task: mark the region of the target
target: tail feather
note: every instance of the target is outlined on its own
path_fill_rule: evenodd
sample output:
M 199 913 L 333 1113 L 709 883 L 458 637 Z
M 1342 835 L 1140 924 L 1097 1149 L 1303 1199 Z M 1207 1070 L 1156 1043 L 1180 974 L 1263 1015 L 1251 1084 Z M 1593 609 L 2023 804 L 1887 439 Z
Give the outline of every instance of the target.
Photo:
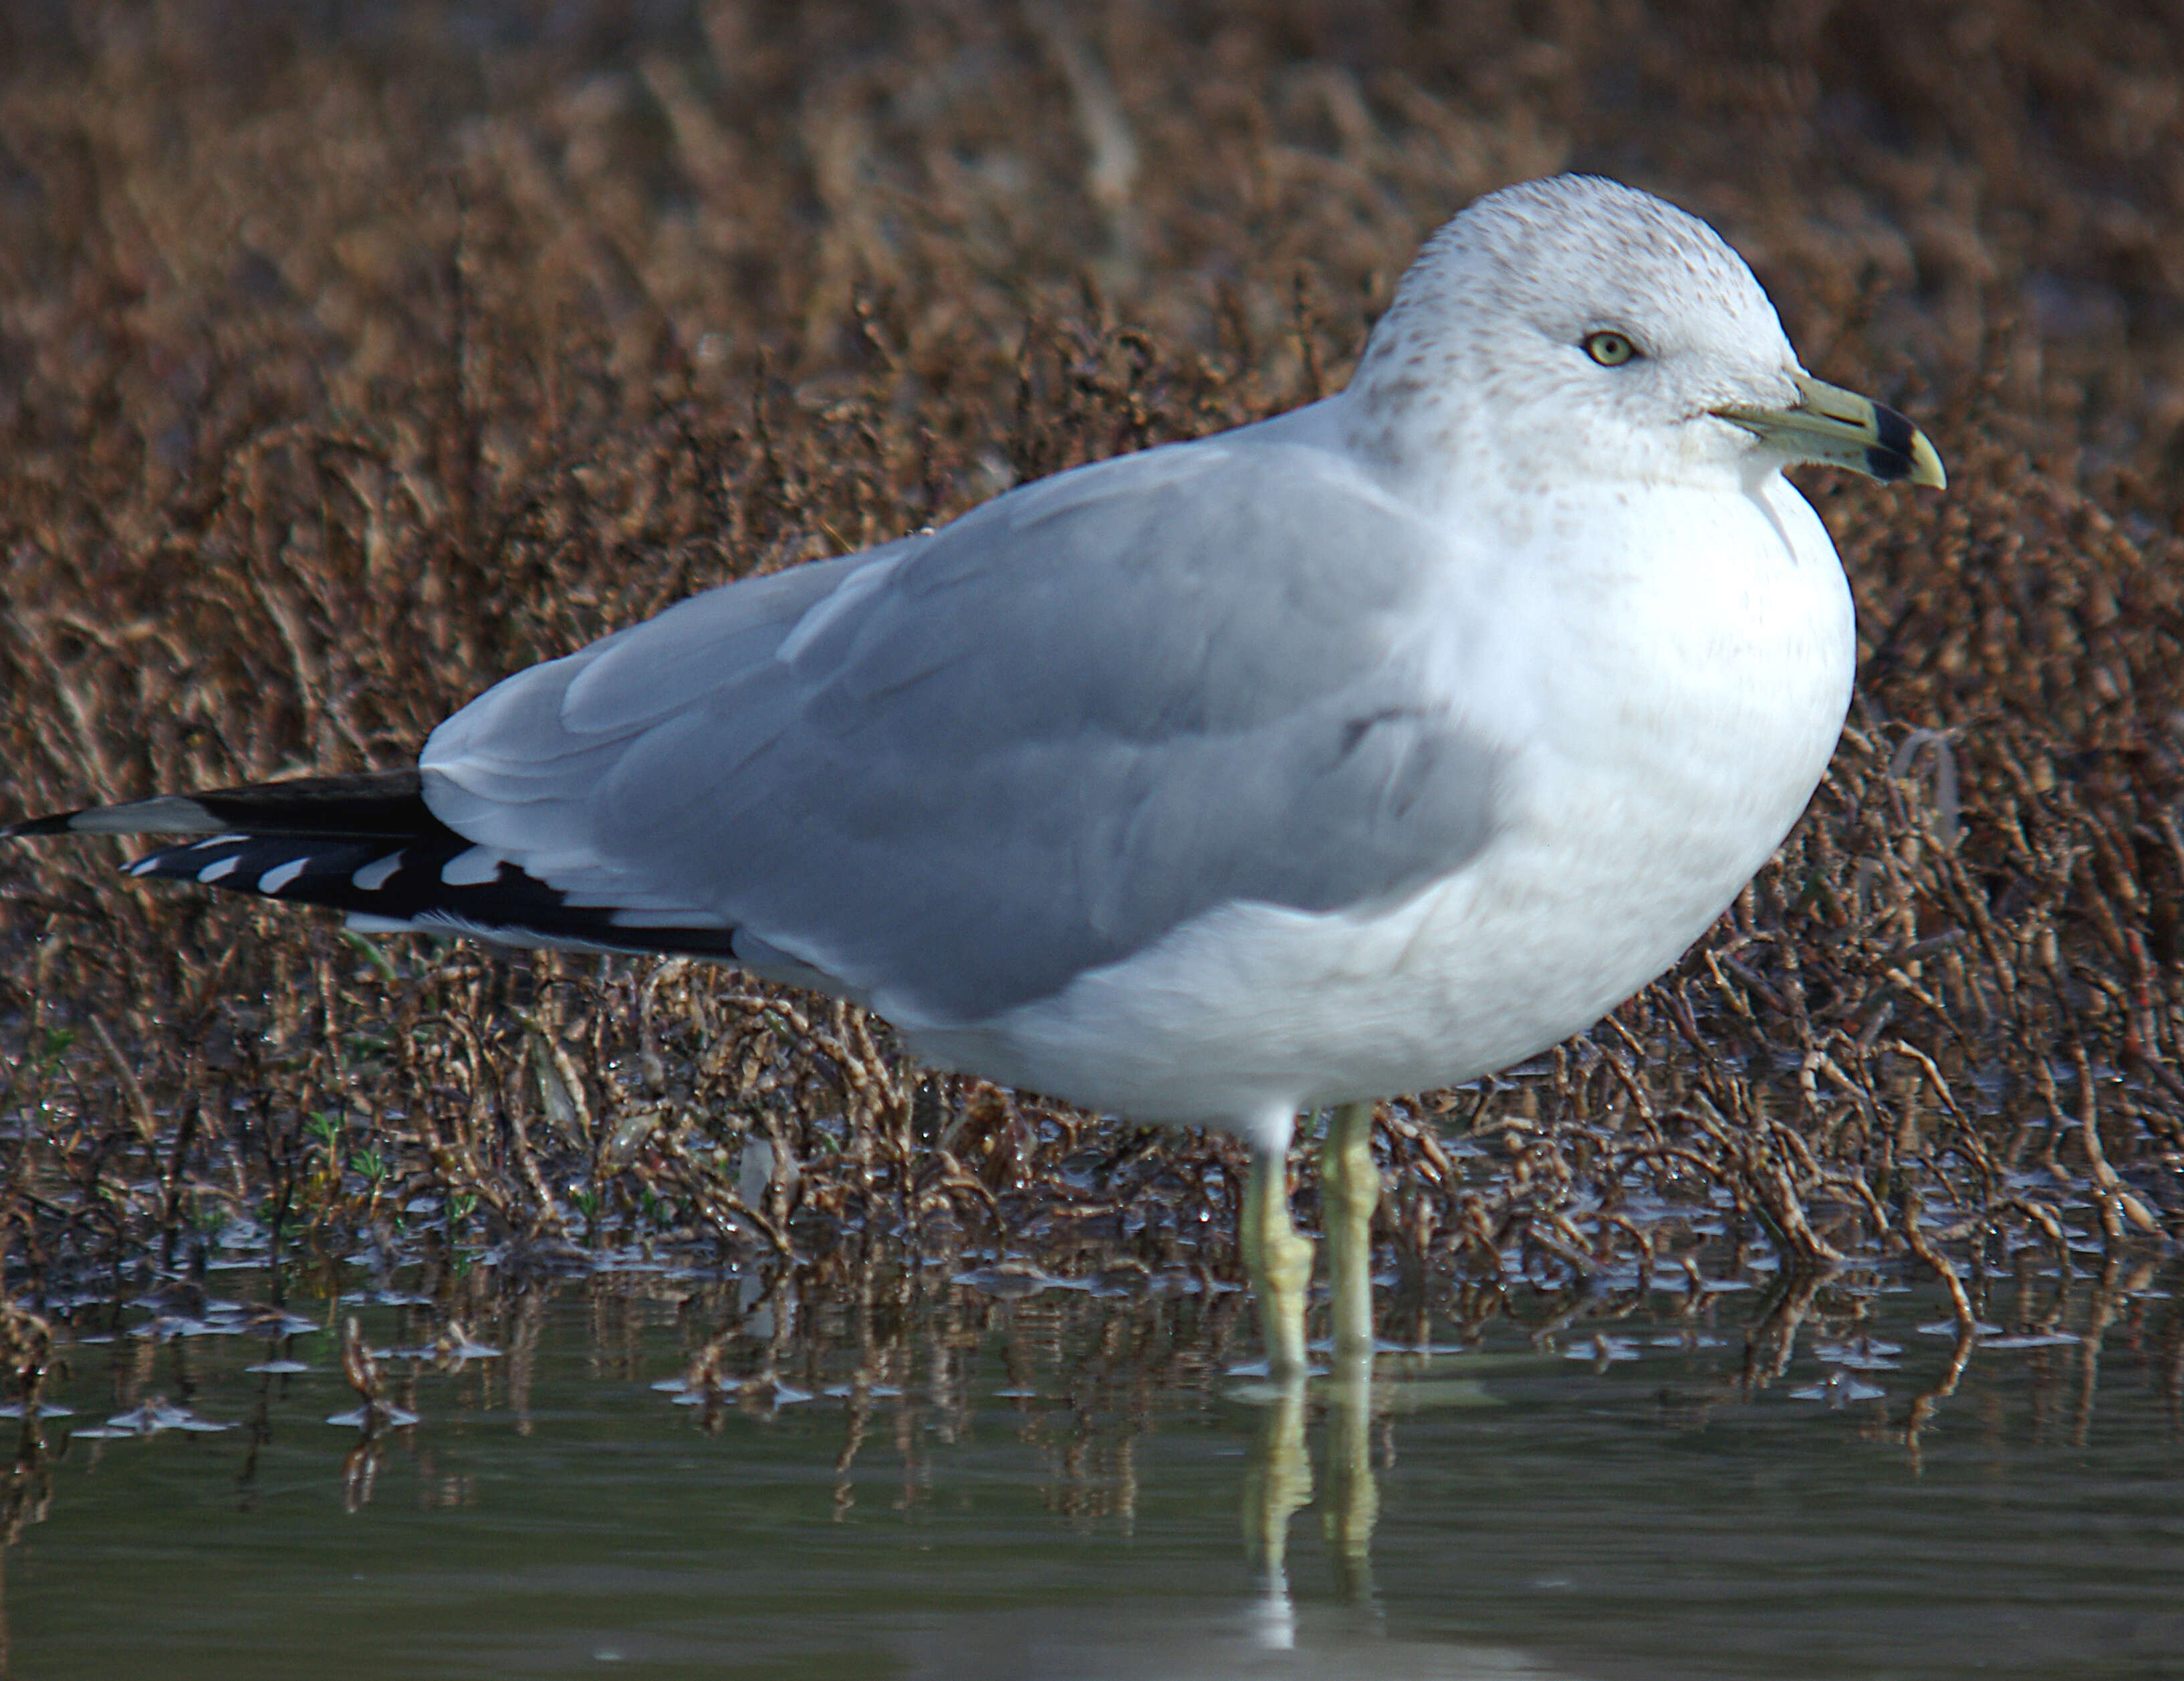
M 610 906 L 571 904 L 562 892 L 446 826 L 426 806 L 417 770 L 289 780 L 86 809 L 23 822 L 0 830 L 0 839 L 71 834 L 169 834 L 198 837 L 154 851 L 128 866 L 131 876 L 181 880 L 341 910 L 360 930 L 465 935 L 500 944 L 731 958 L 733 930 L 703 915 L 620 911 Z

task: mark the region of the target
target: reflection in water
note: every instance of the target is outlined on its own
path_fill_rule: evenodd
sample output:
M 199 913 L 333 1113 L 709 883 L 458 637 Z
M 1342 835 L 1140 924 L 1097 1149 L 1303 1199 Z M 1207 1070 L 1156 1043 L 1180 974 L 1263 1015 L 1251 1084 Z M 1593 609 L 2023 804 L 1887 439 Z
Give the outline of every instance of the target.
M 941 1634 L 903 1639 L 895 1648 L 903 1676 L 922 1681 L 1166 1681 L 1295 1676 L 1328 1681 L 1549 1681 L 1574 1674 L 1518 1650 L 1466 1641 L 1406 1639 L 1339 1615 L 1313 1621 L 1277 1650 L 1268 1646 L 1257 1611 L 1226 1606 L 1157 1602 L 1098 1613 L 1024 1613 L 962 1620 Z
M 1373 1388 L 1372 1355 L 1368 1352 L 1338 1356 L 1337 1369 L 1329 1386 L 1329 1491 L 1323 1525 L 1330 1557 L 1337 1572 L 1337 1597 L 1348 1604 L 1368 1604 L 1372 1595 L 1370 1546 L 1379 1511 L 1379 1491 L 1372 1467 Z
M 1323 1352 L 1326 1370 L 1288 1384 L 1239 1374 L 1257 1342 L 1242 1295 L 1187 1273 L 1106 1268 L 1065 1282 L 1028 1265 L 840 1266 L 710 1279 L 655 1267 L 494 1288 L 485 1271 L 420 1280 L 408 1298 L 327 1304 L 257 1335 L 172 1329 L 221 1317 L 111 1304 L 78 1317 L 64 1373 L 25 1407 L 0 1561 L 0 1673 L 110 1674 L 137 1660 L 189 1673 L 161 1645 L 181 1605 L 227 1628 L 203 1668 L 229 1681 L 292 1673 L 328 1638 L 356 1673 L 558 1673 L 600 1661 L 703 1674 L 1535 1676 L 1964 1673 L 2008 1659 L 2045 1673 L 2184 1639 L 2167 1592 L 2183 1561 L 2183 1316 L 2153 1262 L 2037 1252 L 1977 1286 L 1980 1336 L 1959 1338 L 1946 1304 L 1881 1273 L 1781 1277 L 1763 1268 L 1709 1267 L 1702 1289 L 1641 1281 L 1539 1297 L 1526 1324 L 1435 1312 L 1405 1319 L 1416 1351 Z M 121 1436 L 114 1421 L 171 1412 L 232 1428 Z M 2016 1595 L 2033 1607 L 2006 1629 L 1991 1609 Z M 1872 1583 L 1900 1583 L 1901 1617 Z
M 1295 1615 L 1288 1576 L 1288 1538 L 1291 1518 L 1312 1499 L 1312 1482 L 1305 1437 L 1306 1401 L 1301 1379 L 1273 1388 L 1264 1398 L 1263 1416 L 1243 1486 L 1243 1522 L 1246 1561 L 1264 1594 L 1256 1634 L 1260 1644 L 1271 1649 L 1288 1649 L 1295 1645 Z
M 1296 1617 L 1288 1574 L 1288 1539 L 1291 1519 L 1314 1499 L 1314 1485 L 1306 1439 L 1307 1383 L 1301 1381 L 1262 1387 L 1250 1394 L 1264 1410 L 1242 1496 L 1246 1561 L 1262 1592 L 1255 1628 L 1257 1643 L 1269 1650 L 1290 1650 L 1296 1645 Z M 1373 1410 L 1373 1354 L 1368 1349 L 1336 1353 L 1329 1374 L 1309 1387 L 1326 1413 L 1326 1472 L 1322 1527 L 1336 1604 L 1368 1611 L 1373 1607 L 1371 1544 L 1379 1508 L 1379 1491 L 1371 1461 Z

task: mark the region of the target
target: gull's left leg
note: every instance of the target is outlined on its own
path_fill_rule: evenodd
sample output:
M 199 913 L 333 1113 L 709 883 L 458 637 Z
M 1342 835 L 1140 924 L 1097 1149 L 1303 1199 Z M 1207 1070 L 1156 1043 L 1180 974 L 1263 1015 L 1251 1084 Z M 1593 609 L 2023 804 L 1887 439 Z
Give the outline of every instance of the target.
M 1329 1282 L 1335 1350 L 1338 1359 L 1369 1357 L 1374 1345 L 1372 1301 L 1372 1220 L 1380 1192 L 1379 1172 L 1372 1153 L 1373 1103 L 1343 1104 L 1334 1111 L 1321 1157 L 1320 1178 L 1323 1229 L 1329 1252 Z
M 1260 1315 L 1270 1377 L 1281 1384 L 1301 1383 L 1306 1371 L 1305 1315 L 1314 1245 L 1294 1229 L 1288 1202 L 1285 1137 L 1281 1148 L 1273 1148 L 1270 1138 L 1256 1142 L 1240 1232 L 1245 1265 Z

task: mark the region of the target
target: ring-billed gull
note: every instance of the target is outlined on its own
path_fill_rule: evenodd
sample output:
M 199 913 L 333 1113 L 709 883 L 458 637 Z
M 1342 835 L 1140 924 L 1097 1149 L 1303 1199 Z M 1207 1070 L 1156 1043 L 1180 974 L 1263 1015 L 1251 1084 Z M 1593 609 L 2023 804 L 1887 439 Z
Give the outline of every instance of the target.
M 1780 469 L 1805 461 L 1940 487 L 1936 453 L 1901 415 L 1806 375 L 1751 271 L 1708 226 L 1652 197 L 1597 177 L 1557 176 L 1482 198 L 1429 240 L 1341 394 L 1264 422 L 1073 470 L 1009 492 L 935 531 L 701 594 L 638 626 L 505 679 L 435 729 L 415 769 L 161 797 L 18 824 L 11 832 L 191 834 L 132 868 L 343 909 L 358 928 L 465 933 L 504 943 L 696 954 L 869 1004 L 929 1061 L 1139 1119 L 1230 1127 L 1253 1147 L 1243 1237 L 1276 1373 L 1300 1372 L 1312 1246 L 1290 1226 L 1283 1163 L 1298 1113 L 1338 1105 L 1324 1162 L 1338 1348 L 1369 1347 L 1370 1102 L 1482 1075 L 1582 1030 L 1676 960 L 1766 860 L 1804 808 L 1836 742 L 1853 679 L 1852 604 L 1829 534 Z

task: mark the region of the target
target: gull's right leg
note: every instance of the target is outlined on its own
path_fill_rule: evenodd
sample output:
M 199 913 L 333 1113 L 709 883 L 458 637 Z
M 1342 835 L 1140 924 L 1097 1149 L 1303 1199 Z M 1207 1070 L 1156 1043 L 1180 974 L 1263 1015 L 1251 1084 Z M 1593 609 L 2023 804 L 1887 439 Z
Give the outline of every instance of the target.
M 1334 1111 L 1321 1154 L 1320 1184 L 1323 1233 L 1328 1249 L 1334 1350 L 1339 1358 L 1363 1357 L 1368 1364 L 1374 1344 L 1372 1306 L 1372 1222 L 1382 1187 L 1372 1151 L 1374 1106 L 1368 1102 L 1340 1105 Z

